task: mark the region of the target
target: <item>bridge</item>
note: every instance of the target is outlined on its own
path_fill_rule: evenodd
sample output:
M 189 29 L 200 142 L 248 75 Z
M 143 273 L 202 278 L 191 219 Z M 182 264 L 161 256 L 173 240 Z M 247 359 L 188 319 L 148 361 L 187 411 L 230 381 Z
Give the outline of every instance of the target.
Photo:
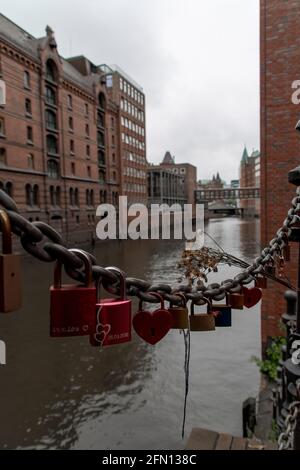
M 217 189 L 200 189 L 195 191 L 195 202 L 200 203 L 205 201 L 208 202 L 220 200 L 229 200 L 234 201 L 232 200 L 251 199 L 260 199 L 260 188 L 256 187 L 251 187 L 249 188 L 239 188 L 233 189 L 235 188 Z

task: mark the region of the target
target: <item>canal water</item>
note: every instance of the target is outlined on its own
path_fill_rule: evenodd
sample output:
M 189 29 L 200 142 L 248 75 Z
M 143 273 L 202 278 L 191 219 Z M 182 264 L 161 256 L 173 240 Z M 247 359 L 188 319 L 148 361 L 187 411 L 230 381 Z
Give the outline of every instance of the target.
M 0 447 L 14 449 L 182 449 L 186 441 L 181 439 L 181 431 L 184 395 L 184 340 L 179 331 L 172 330 L 163 341 L 153 347 L 143 342 L 135 335 L 131 343 L 100 350 L 89 346 L 88 338 L 50 339 L 49 334 L 49 285 L 52 279 L 52 266 L 33 259 L 26 259 L 23 264 L 24 284 L 24 305 L 21 312 L 0 316 L 0 338 L 7 343 L 7 366 L 0 366 Z M 190 391 L 187 408 L 186 437 L 194 426 L 240 435 L 242 427 L 242 401 L 257 394 L 259 386 L 259 372 L 250 357 L 260 354 L 260 306 L 253 309 L 233 312 L 233 328 L 219 329 L 213 333 L 191 333 Z M 123 241 L 98 245 L 95 250 L 99 263 L 104 266 L 118 265 L 130 275 L 157 281 L 177 283 L 176 265 L 184 245 L 177 241 Z M 249 221 L 236 218 L 210 220 L 206 230 L 225 250 L 246 260 L 252 260 L 259 251 L 258 239 L 259 221 Z M 212 274 L 209 279 L 218 281 L 232 276 L 240 270 L 223 266 L 219 273 Z

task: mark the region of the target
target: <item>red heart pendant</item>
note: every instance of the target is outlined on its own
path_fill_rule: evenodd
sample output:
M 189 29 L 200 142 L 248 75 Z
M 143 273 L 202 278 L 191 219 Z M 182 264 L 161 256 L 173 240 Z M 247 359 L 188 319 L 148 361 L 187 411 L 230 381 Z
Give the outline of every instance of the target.
M 260 289 L 256 287 L 251 288 L 249 289 L 245 287 L 243 287 L 244 302 L 244 306 L 248 308 L 250 308 L 254 306 L 260 301 L 262 297 L 262 293 Z
M 162 309 L 158 309 L 151 313 L 146 311 L 141 310 L 137 313 L 133 319 L 133 326 L 136 332 L 143 340 L 152 345 L 154 345 L 164 338 L 169 331 L 172 327 L 173 321 L 171 313 L 169 311 Z

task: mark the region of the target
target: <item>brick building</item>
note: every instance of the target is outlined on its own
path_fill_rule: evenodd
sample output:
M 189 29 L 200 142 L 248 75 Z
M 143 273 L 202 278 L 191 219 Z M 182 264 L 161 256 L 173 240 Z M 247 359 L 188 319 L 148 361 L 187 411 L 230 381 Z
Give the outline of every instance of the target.
M 165 204 L 169 205 L 178 204 L 182 207 L 187 203 L 187 198 L 185 197 L 184 184 L 184 178 L 179 174 L 169 169 L 159 166 L 152 165 L 148 167 L 148 204 Z
M 92 238 L 95 230 L 95 208 L 101 201 L 117 204 L 119 193 L 141 200 L 146 196 L 145 98 L 140 87 L 134 86 L 126 75 L 109 68 L 95 65 L 83 56 L 65 60 L 59 55 L 53 31 L 47 26 L 45 37 L 37 39 L 0 14 L 0 75 L 2 96 L 5 90 L 5 104 L 0 107 L 0 186 L 13 196 L 22 214 L 30 220 L 43 220 L 52 225 L 66 235 L 69 240 L 80 242 Z M 126 124 L 130 130 L 125 134 Z
M 170 152 L 167 151 L 162 162 L 160 166 L 167 169 L 171 170 L 173 173 L 181 176 L 183 183 L 184 193 L 184 197 L 188 204 L 195 204 L 195 192 L 197 188 L 197 168 L 191 164 L 185 163 L 175 163 L 175 158 L 171 156 Z
M 300 37 L 300 4 L 298 0 L 260 0 L 261 22 L 261 169 L 261 242 L 264 246 L 274 235 L 283 222 L 296 189 L 287 182 L 287 177 L 289 171 L 299 165 L 300 143 L 299 134 L 295 132 L 295 125 L 299 118 L 300 107 L 292 103 L 291 97 L 293 92 L 292 83 L 300 78 L 299 63 Z M 278 325 L 280 315 L 285 311 L 285 303 L 283 297 L 284 288 L 270 282 L 268 290 L 263 297 L 262 310 L 262 341 L 264 347 L 269 337 L 280 333 Z M 291 263 L 288 264 L 287 273 L 292 282 L 296 283 L 297 249 L 296 245 L 292 243 Z
M 260 152 L 254 149 L 250 156 L 245 146 L 243 153 L 240 165 L 240 188 L 260 188 Z M 260 199 L 241 199 L 239 202 L 239 207 L 242 211 L 243 215 L 248 216 L 259 216 L 260 212 Z

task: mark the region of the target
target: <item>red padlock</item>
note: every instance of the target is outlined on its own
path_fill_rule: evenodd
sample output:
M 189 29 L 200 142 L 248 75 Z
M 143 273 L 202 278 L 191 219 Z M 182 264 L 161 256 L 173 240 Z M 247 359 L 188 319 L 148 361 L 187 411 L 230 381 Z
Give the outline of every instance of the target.
M 108 267 L 107 269 L 117 274 L 120 278 L 120 299 L 110 299 L 98 300 L 96 306 L 96 328 L 94 332 L 90 337 L 90 344 L 93 346 L 109 346 L 129 342 L 131 341 L 131 300 L 126 299 L 126 285 L 124 273 L 120 269 L 113 267 Z
M 95 332 L 96 324 L 95 310 L 96 300 L 96 288 L 93 283 L 92 268 L 91 262 L 87 254 L 80 250 L 75 249 L 70 251 L 74 253 L 83 260 L 85 268 L 85 273 L 86 281 L 85 285 L 61 285 L 62 263 L 57 260 L 54 273 L 54 285 L 50 289 L 50 336 L 55 337 L 59 337 L 80 336 L 89 335 Z
M 140 301 L 139 310 L 133 319 L 133 326 L 136 332 L 143 340 L 152 345 L 154 345 L 164 338 L 169 331 L 173 325 L 173 319 L 172 315 L 168 310 L 164 308 L 164 301 L 161 295 L 155 292 L 149 292 L 148 294 L 152 295 L 158 298 L 161 303 L 161 307 L 152 312 L 147 311 L 143 310 L 142 305 L 142 301 Z

